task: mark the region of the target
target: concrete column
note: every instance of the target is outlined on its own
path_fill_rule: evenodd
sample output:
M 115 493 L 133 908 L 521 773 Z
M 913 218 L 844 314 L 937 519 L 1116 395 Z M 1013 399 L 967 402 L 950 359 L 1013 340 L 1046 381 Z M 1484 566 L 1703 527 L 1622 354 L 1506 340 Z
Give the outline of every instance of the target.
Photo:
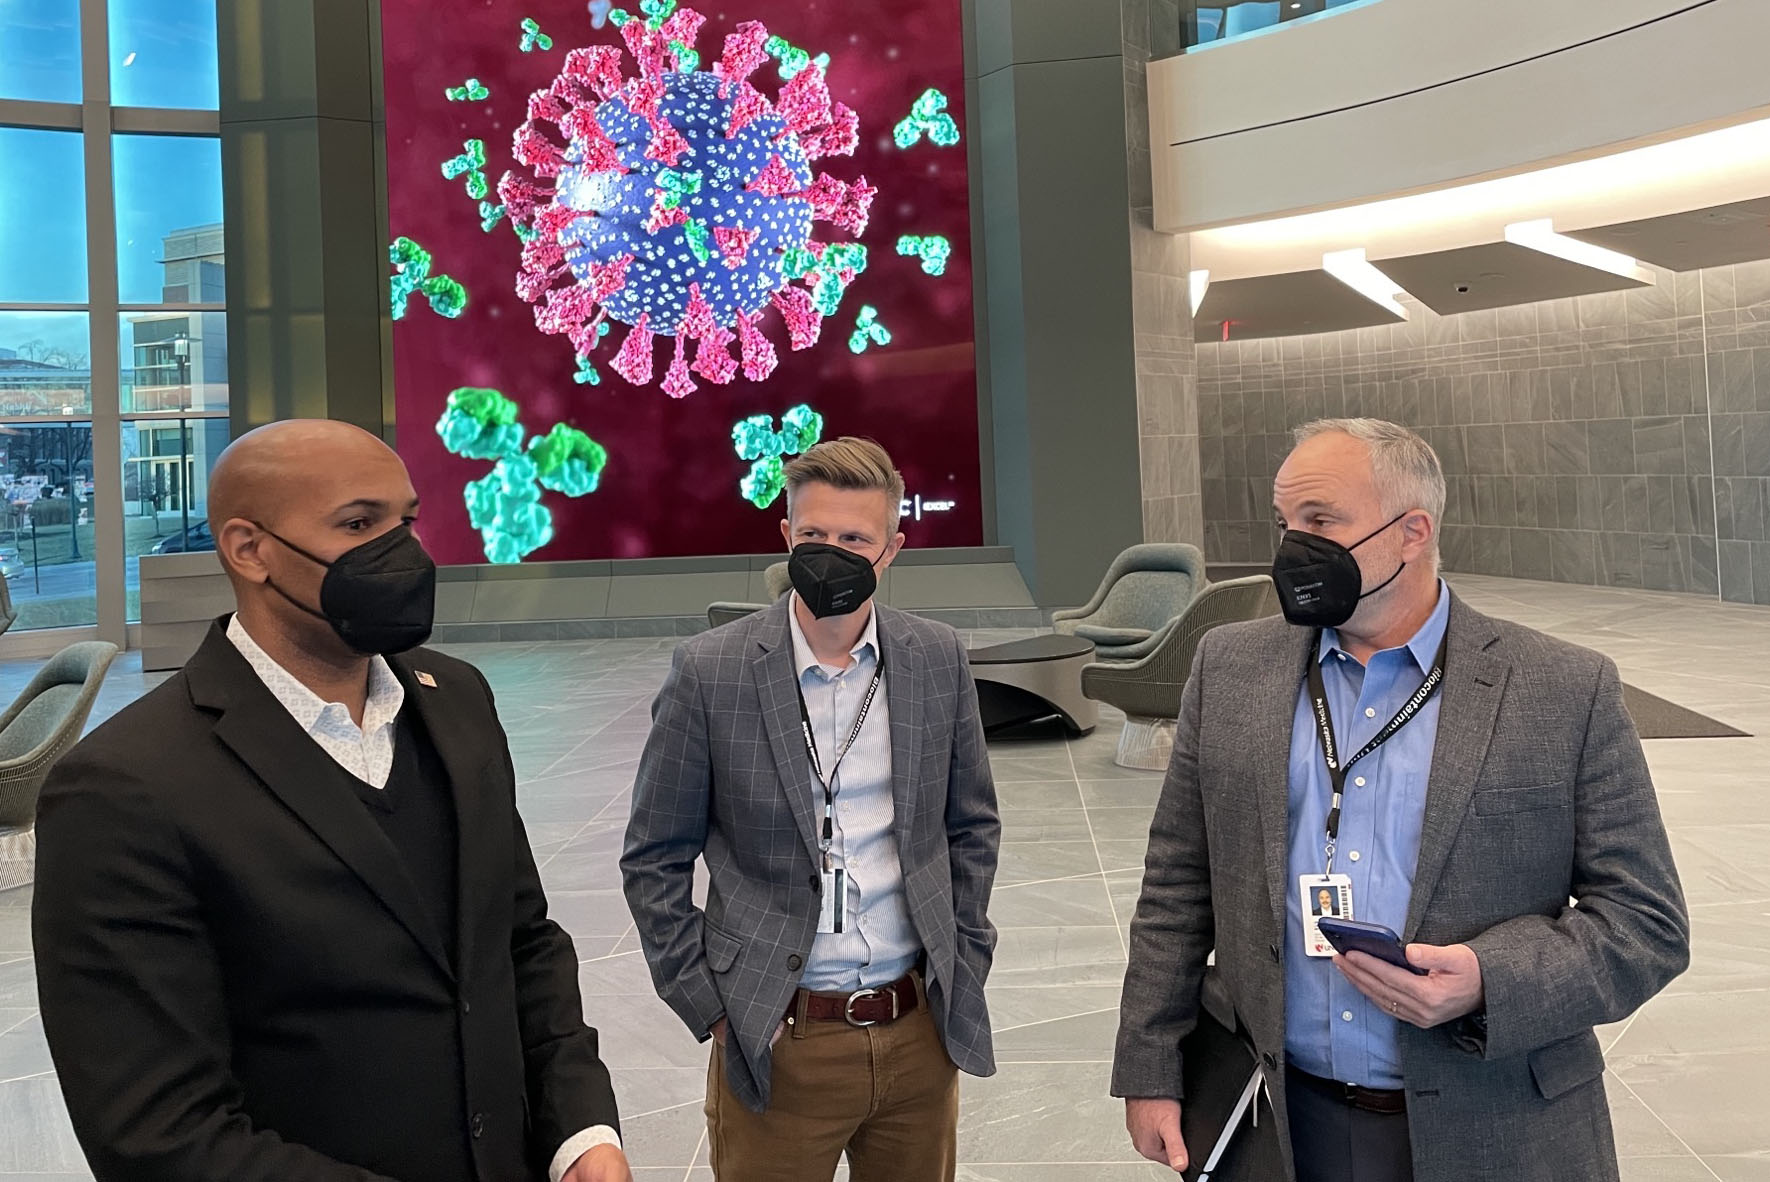
M 1034 600 L 1044 608 L 1080 604 L 1089 596 L 1114 555 L 1143 537 L 1143 499 L 1133 327 L 1123 45 L 1116 4 L 1098 20 L 1059 0 L 974 0 L 976 96 L 970 131 L 979 140 L 980 237 L 987 340 L 983 340 L 993 434 L 998 542 L 1011 547 Z
M 386 435 L 392 429 L 383 376 L 388 354 L 385 214 L 377 180 L 380 133 L 378 13 L 374 0 L 233 0 L 218 7 L 232 423 L 236 434 L 271 421 L 293 417 L 334 417 Z

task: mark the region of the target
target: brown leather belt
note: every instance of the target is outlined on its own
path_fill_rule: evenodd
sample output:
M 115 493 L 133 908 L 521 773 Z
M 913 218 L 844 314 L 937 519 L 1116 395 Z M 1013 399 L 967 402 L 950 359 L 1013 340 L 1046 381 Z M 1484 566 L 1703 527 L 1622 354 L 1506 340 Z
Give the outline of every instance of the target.
M 920 1003 L 914 972 L 888 984 L 847 993 L 819 993 L 801 989 L 796 992 L 786 1015 L 790 1023 L 802 1014 L 809 1021 L 842 1021 L 857 1027 L 887 1024 L 914 1011 Z
M 1377 1089 L 1326 1079 L 1290 1066 L 1288 1073 L 1291 1082 L 1301 1084 L 1321 1094 L 1359 1110 L 1381 1115 L 1402 1115 L 1406 1113 L 1405 1089 Z

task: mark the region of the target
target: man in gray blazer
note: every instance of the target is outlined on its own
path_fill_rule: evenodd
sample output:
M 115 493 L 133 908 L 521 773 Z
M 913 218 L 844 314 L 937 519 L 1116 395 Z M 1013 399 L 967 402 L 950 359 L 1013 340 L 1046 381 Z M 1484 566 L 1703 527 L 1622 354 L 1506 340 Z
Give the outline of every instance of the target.
M 713 1039 L 706 1108 L 713 1168 L 722 1182 L 829 1182 L 845 1152 L 854 1182 L 939 1182 L 956 1174 L 957 1069 L 988 1076 L 995 1069 L 984 989 L 996 939 L 986 913 L 1001 829 L 966 649 L 951 628 L 872 603 L 876 580 L 904 543 L 897 529 L 904 484 L 884 451 L 869 441 L 842 439 L 816 445 L 786 468 L 792 593 L 761 612 L 683 643 L 654 706 L 652 732 L 640 763 L 622 866 L 627 898 L 659 993 L 699 1039 Z M 692 899 L 696 859 L 704 859 L 711 881 L 704 913 Z
M 1645 760 L 1609 659 L 1467 608 L 1437 577 L 1437 542 L 1445 485 L 1436 455 L 1414 432 L 1368 419 L 1306 425 L 1274 484 L 1282 538 L 1273 571 L 1286 616 L 1216 629 L 1204 639 L 1185 690 L 1172 760 L 1152 827 L 1142 894 L 1134 921 L 1111 1090 L 1127 1100 L 1127 1126 L 1140 1153 L 1178 1169 L 1211 1147 L 1181 1143 L 1181 1041 L 1195 1026 L 1208 953 L 1262 1064 L 1292 1176 L 1302 1182 L 1599 1182 L 1619 1177 L 1594 1025 L 1622 1020 L 1688 965 L 1688 919 Z M 1316 927 L 1321 910 L 1381 924 L 1397 932 L 1416 973 L 1358 951 L 1338 956 Z

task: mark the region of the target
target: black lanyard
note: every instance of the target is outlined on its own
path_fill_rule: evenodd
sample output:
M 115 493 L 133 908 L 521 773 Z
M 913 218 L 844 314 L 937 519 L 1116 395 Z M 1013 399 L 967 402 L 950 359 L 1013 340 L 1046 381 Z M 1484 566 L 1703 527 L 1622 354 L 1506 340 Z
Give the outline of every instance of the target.
M 845 741 L 840 746 L 827 776 L 823 770 L 802 686 L 796 677 L 795 685 L 802 724 L 802 731 L 811 765 L 823 789 L 825 804 L 820 846 L 827 872 L 830 862 L 829 856 L 833 841 L 834 781 L 841 764 L 859 737 L 882 680 L 884 665 L 881 654 Z
M 1346 776 L 1354 765 L 1380 747 L 1397 733 L 1421 711 L 1442 684 L 1448 636 L 1441 642 L 1432 666 L 1420 686 L 1390 721 L 1358 752 L 1341 765 L 1319 657 L 1321 633 L 1317 632 L 1310 650 L 1307 679 L 1312 711 L 1323 757 L 1332 788 L 1331 805 L 1326 824 L 1326 873 L 1331 873 L 1337 839 Z

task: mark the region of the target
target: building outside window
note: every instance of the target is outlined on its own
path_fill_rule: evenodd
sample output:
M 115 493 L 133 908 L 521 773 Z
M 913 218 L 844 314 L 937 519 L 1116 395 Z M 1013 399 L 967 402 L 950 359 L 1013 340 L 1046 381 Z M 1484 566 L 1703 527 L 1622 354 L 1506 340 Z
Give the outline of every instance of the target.
M 0 311 L 0 564 L 19 614 L 12 631 L 90 627 L 115 640 L 140 616 L 138 560 L 144 553 L 213 549 L 206 522 L 208 473 L 228 438 L 228 381 L 215 0 L 0 0 L 0 160 Z

